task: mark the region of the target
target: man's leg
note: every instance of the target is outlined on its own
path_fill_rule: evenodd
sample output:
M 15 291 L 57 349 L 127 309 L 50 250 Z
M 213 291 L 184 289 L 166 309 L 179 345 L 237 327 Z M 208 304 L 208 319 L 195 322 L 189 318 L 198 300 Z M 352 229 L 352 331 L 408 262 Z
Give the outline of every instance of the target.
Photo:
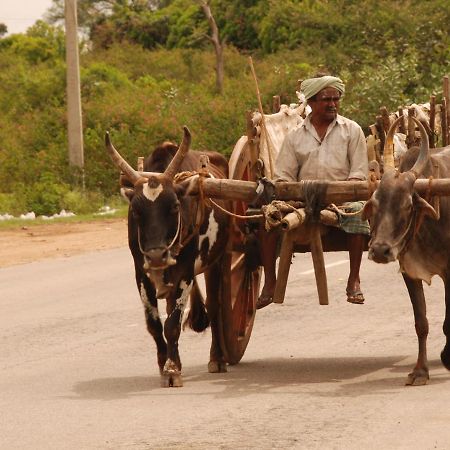
M 273 230 L 268 232 L 264 230 L 260 230 L 259 234 L 260 250 L 261 258 L 264 270 L 264 285 L 256 304 L 257 309 L 260 309 L 268 305 L 273 302 L 273 297 L 275 289 L 276 279 L 276 269 L 277 247 L 278 237 L 279 235 L 278 230 Z
M 350 272 L 347 284 L 347 300 L 351 303 L 362 304 L 364 301 L 364 297 L 361 291 L 360 284 L 360 277 L 359 273 L 366 240 L 366 235 L 362 234 L 353 234 L 349 233 L 347 236 L 350 264 Z

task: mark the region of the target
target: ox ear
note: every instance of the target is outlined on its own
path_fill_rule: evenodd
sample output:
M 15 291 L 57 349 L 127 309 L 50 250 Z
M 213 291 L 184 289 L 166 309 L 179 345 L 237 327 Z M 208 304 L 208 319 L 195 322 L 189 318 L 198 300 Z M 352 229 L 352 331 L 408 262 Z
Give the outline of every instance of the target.
M 133 197 L 135 192 L 134 189 L 126 187 L 122 187 L 120 190 L 120 192 L 123 198 L 129 203 L 130 203 Z
M 181 182 L 174 184 L 174 190 L 176 194 L 179 199 L 187 195 L 188 193 L 188 189 L 190 184 L 187 179 L 186 181 Z
M 365 204 L 362 210 L 362 212 L 361 216 L 362 220 L 367 220 L 371 218 L 373 214 L 374 201 L 373 198 L 370 198 Z
M 435 220 L 439 220 L 439 215 L 433 206 L 431 205 L 424 199 L 419 195 L 415 193 L 414 198 L 414 202 L 416 207 L 419 211 L 421 215 L 426 216 L 428 216 Z
M 174 184 L 174 188 L 176 193 L 179 198 L 189 195 L 195 188 L 198 185 L 194 182 L 197 177 L 190 177 Z

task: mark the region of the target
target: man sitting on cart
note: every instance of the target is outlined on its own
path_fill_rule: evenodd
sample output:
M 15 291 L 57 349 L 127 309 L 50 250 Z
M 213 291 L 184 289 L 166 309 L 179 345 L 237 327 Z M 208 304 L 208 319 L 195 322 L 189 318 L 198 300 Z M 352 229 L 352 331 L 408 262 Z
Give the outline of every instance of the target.
M 286 135 L 276 161 L 274 181 L 296 182 L 302 180 L 325 180 L 329 181 L 366 180 L 368 175 L 368 162 L 367 149 L 364 134 L 360 126 L 355 122 L 338 114 L 339 102 L 345 91 L 344 85 L 341 79 L 331 76 L 318 76 L 302 82 L 300 88 L 312 110 L 303 123 Z M 368 221 L 361 220 L 360 215 L 340 216 L 340 228 L 346 232 L 350 263 L 350 272 L 346 286 L 347 302 L 361 304 L 365 301 L 360 285 L 360 266 L 367 236 L 370 232 Z M 275 230 L 267 233 L 261 251 L 261 255 L 265 276 L 265 283 L 257 303 L 257 309 L 263 308 L 273 302 L 276 280 L 275 268 L 279 233 Z M 364 202 L 345 203 L 347 211 L 356 212 L 362 209 Z

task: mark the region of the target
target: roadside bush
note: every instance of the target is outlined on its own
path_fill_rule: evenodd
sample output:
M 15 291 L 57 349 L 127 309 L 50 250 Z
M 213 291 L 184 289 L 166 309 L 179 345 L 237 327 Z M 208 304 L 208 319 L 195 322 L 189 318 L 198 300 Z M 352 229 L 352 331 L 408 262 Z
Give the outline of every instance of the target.
M 4 194 L 0 193 L 0 215 L 8 214 L 15 215 L 19 215 L 25 212 L 26 208 L 24 199 L 15 194 Z
M 62 209 L 65 209 L 66 211 L 70 211 L 76 214 L 85 214 L 94 213 L 98 211 L 104 204 L 104 197 L 100 192 L 84 191 L 78 189 L 74 189 L 64 193 L 61 202 Z
M 42 174 L 39 181 L 29 186 L 25 185 L 23 188 L 25 201 L 26 211 L 32 211 L 37 215 L 50 215 L 58 213 L 63 209 L 63 200 L 64 196 L 69 190 L 69 186 L 60 182 L 53 174 L 47 172 Z

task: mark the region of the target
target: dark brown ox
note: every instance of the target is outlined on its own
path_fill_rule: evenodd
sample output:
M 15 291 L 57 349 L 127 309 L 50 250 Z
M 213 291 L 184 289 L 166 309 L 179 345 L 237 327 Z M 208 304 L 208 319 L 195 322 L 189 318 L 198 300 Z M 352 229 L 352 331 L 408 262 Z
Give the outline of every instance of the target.
M 128 226 L 129 245 L 134 261 L 137 287 L 144 307 L 147 329 L 156 342 L 158 364 L 160 369 L 162 386 L 182 386 L 181 363 L 178 348 L 178 343 L 181 330 L 183 313 L 189 297 L 191 301 L 188 323 L 194 331 L 201 332 L 211 323 L 212 339 L 208 372 L 226 372 L 226 365 L 219 343 L 218 318 L 218 300 L 222 259 L 228 236 L 228 217 L 219 211 L 213 210 L 200 201 L 198 196 L 189 195 L 191 184 L 198 175 L 190 176 L 185 181 L 175 182 L 174 177 L 177 172 L 195 172 L 201 168 L 202 154 L 209 157 L 208 173 L 217 178 L 227 177 L 228 167 L 226 159 L 220 154 L 213 152 L 200 153 L 189 150 L 191 135 L 185 126 L 183 140 L 180 146 L 167 142 L 156 148 L 144 162 L 144 173 L 137 172 L 124 160 L 113 146 L 107 133 L 105 140 L 107 148 L 115 164 L 122 170 L 133 188 L 125 190 L 129 201 Z M 204 272 L 206 285 L 206 309 L 194 276 Z M 157 299 L 166 299 L 167 317 L 163 326 L 159 316 Z
M 427 134 L 423 126 L 418 120 L 414 119 L 421 133 L 421 147 L 410 148 L 401 161 L 398 171 L 387 167 L 379 185 L 372 197 L 366 204 L 363 213 L 367 217 L 371 218 L 371 228 L 372 236 L 369 245 L 369 259 L 379 263 L 388 263 L 397 259 L 408 290 L 414 313 L 416 331 L 418 339 L 418 360 L 413 370 L 408 376 L 406 385 L 425 385 L 429 378 L 426 344 L 429 329 L 422 280 L 430 284 L 433 276 L 438 275 L 442 278 L 445 288 L 446 313 L 443 328 L 447 343 L 441 353 L 441 359 L 444 366 L 450 370 L 450 197 L 441 197 L 439 212 L 415 191 L 414 184 L 417 178 L 427 178 L 431 176 L 450 177 L 450 147 L 434 149 L 430 152 Z M 391 148 L 393 132 L 399 120 L 392 124 L 387 137 L 387 148 Z

